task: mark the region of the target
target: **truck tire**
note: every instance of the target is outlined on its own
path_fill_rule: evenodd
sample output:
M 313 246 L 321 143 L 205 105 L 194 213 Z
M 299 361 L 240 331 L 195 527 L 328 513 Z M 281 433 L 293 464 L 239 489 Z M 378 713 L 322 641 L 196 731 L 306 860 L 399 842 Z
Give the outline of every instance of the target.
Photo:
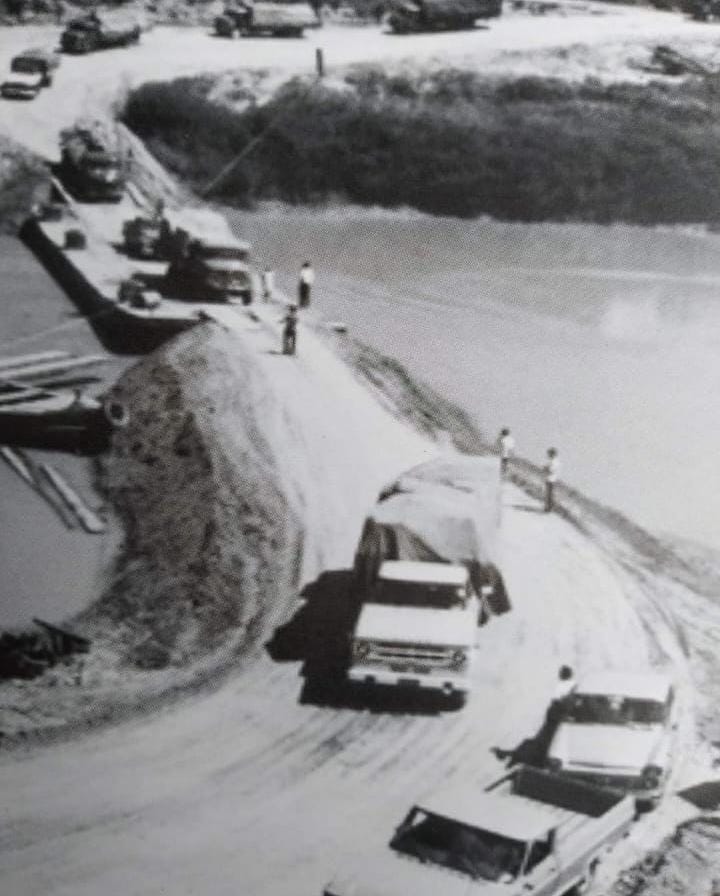
M 218 16 L 215 20 L 215 31 L 217 36 L 231 38 L 235 36 L 235 24 L 228 16 Z

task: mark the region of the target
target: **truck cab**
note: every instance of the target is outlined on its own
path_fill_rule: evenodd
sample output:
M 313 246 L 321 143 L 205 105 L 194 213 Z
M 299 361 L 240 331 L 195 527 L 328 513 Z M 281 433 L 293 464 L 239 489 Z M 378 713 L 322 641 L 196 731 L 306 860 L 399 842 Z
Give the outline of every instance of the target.
M 639 809 L 652 808 L 661 798 L 671 768 L 673 732 L 675 728 L 675 704 L 673 683 L 670 676 L 660 672 L 625 672 L 603 671 L 582 678 L 563 702 L 561 720 L 548 750 L 546 762 L 548 768 L 573 778 L 634 795 Z
M 462 697 L 468 691 L 476 649 L 477 629 L 482 600 L 474 589 L 467 568 L 459 564 L 396 560 L 386 560 L 381 563 L 375 580 L 367 592 L 353 633 L 349 679 L 360 684 L 428 689 Z
M 245 305 L 253 301 L 253 281 L 249 263 L 250 245 L 241 241 L 221 242 L 190 238 L 182 251 L 171 261 L 166 273 L 163 290 L 168 296 L 193 301 L 209 301 L 226 302 L 239 297 Z

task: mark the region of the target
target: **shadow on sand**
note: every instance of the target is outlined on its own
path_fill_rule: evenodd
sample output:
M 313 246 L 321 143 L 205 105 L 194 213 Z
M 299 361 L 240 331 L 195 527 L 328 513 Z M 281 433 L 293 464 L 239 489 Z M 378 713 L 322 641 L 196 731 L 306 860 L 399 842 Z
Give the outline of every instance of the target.
M 460 702 L 439 694 L 416 690 L 357 685 L 347 680 L 352 633 L 361 607 L 353 585 L 353 570 L 336 570 L 325 572 L 302 591 L 303 604 L 286 624 L 277 629 L 265 648 L 274 662 L 302 662 L 301 675 L 304 680 L 299 699 L 300 704 L 385 713 L 435 714 L 459 707 Z

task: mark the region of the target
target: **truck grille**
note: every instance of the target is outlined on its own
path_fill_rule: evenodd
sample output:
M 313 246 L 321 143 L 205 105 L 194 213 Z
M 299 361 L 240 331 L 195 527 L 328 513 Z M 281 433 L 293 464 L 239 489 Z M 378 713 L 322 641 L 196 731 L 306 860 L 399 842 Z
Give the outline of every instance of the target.
M 411 669 L 415 671 L 429 671 L 434 668 L 446 668 L 450 666 L 453 654 L 453 650 L 443 647 L 395 644 L 387 642 L 376 642 L 371 645 L 364 662 L 379 663 L 390 667 L 395 671 L 403 671 Z

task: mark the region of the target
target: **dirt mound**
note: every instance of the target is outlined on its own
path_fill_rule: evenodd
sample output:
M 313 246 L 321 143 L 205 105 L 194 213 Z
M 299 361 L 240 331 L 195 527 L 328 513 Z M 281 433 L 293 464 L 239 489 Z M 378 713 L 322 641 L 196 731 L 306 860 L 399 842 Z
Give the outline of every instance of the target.
M 119 573 L 109 592 L 92 608 L 89 619 L 104 629 L 111 622 L 126 659 L 140 668 L 184 664 L 204 653 L 237 647 L 266 629 L 265 595 L 274 595 L 277 607 L 292 591 L 301 543 L 300 522 L 291 496 L 283 491 L 273 448 L 262 430 L 262 415 L 255 412 L 268 397 L 259 371 L 220 328 L 206 326 L 185 337 L 131 369 L 118 386 L 118 393 L 131 410 L 131 423 L 118 437 L 105 468 L 109 497 L 128 526 Z

